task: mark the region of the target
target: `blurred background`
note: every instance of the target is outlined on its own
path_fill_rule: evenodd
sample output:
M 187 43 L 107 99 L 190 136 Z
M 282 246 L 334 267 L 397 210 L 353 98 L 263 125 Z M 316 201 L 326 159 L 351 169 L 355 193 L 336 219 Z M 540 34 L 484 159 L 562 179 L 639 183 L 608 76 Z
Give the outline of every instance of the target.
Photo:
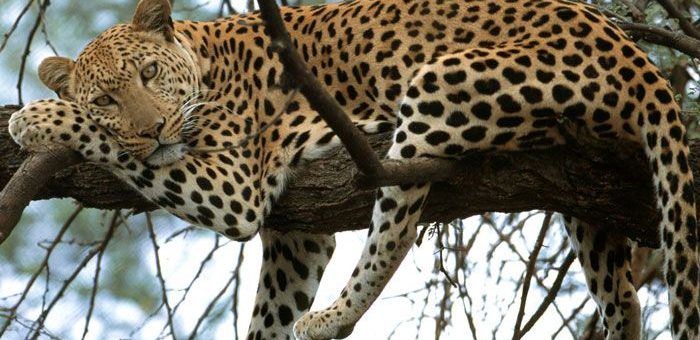
M 0 339 L 74 339 L 245 338 L 257 285 L 261 248 L 258 238 L 244 244 L 231 242 L 209 231 L 197 229 L 163 212 L 133 215 L 128 211 L 104 211 L 82 208 L 78 203 L 67 199 L 35 202 L 27 209 L 13 235 L 0 248 Z M 515 214 L 485 214 L 443 225 L 426 225 L 422 245 L 413 249 L 379 300 L 358 324 L 350 339 L 512 339 L 516 323 L 526 328 L 523 339 L 600 339 L 600 322 L 586 288 L 579 264 L 573 260 L 558 214 L 536 211 Z M 41 85 L 35 72 L 41 59 L 53 55 L 76 57 L 89 40 L 113 24 L 130 20 L 137 1 L 0 0 L 0 105 L 18 104 L 55 95 Z M 661 280 L 660 260 L 650 249 L 634 248 L 634 275 L 643 309 L 645 339 L 669 339 L 666 292 Z M 693 137 L 697 134 L 698 66 L 690 56 L 667 47 L 638 41 L 675 87 Z M 360 255 L 366 231 L 339 233 L 335 257 L 329 266 L 312 309 L 320 309 L 330 304 L 341 290 Z M 670 19 L 663 7 L 652 0 L 592 1 L 616 19 L 647 24 L 682 34 L 677 21 Z M 174 0 L 174 18 L 202 20 L 254 10 L 254 1 L 232 0 Z M 700 0 L 673 1 L 694 25 L 700 16 Z M 531 254 L 539 234 L 547 235 L 541 249 Z M 289 5 L 319 4 L 324 1 L 303 0 Z M 526 273 L 530 258 L 536 259 L 531 276 Z

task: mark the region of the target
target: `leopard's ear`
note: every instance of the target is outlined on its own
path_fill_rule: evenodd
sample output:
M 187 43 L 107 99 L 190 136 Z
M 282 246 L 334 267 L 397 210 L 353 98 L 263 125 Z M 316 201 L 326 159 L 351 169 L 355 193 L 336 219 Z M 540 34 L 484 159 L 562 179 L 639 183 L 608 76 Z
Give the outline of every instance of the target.
M 169 0 L 141 0 L 138 4 L 131 24 L 134 31 L 156 32 L 162 34 L 168 43 L 173 41 L 174 28 L 171 16 L 171 5 Z
M 47 87 L 55 92 L 63 99 L 70 99 L 71 97 L 69 90 L 70 75 L 74 67 L 74 62 L 70 59 L 62 57 L 57 57 L 55 56 L 46 58 L 39 64 L 38 75 L 40 79 Z

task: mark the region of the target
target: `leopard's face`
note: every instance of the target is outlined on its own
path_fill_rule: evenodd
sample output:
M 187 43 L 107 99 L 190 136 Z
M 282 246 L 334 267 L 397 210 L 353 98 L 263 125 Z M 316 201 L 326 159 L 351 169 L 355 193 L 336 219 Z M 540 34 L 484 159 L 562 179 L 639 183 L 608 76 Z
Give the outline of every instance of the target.
M 42 63 L 39 73 L 44 83 L 58 92 L 60 96 L 75 102 L 89 111 L 92 119 L 109 131 L 124 150 L 139 160 L 145 161 L 157 151 L 186 141 L 193 118 L 189 115 L 193 110 L 193 102 L 199 91 L 199 78 L 193 56 L 174 39 L 166 39 L 162 34 L 135 30 L 131 24 L 112 27 L 90 42 L 75 62 L 59 58 L 49 58 Z M 58 77 L 61 82 L 61 87 L 55 84 Z

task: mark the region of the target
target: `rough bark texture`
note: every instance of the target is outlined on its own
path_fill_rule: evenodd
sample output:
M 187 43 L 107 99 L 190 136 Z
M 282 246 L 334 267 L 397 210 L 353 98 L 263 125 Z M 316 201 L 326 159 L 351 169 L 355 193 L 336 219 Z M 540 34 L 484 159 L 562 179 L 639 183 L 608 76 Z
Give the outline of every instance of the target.
M 621 158 L 618 150 L 577 146 L 566 146 L 526 153 L 504 153 L 476 154 L 459 163 L 459 172 L 448 181 L 434 184 L 422 220 L 424 222 L 442 222 L 491 211 L 512 212 L 539 209 L 557 211 L 579 217 L 591 223 L 605 226 L 649 246 L 658 246 L 657 224 L 660 217 L 656 212 L 648 167 L 639 150 L 633 150 Z M 297 229 L 326 233 L 365 228 L 369 223 L 373 197 L 373 189 L 357 189 L 358 180 L 354 165 L 342 148 L 338 148 L 322 159 L 313 162 L 297 171 L 288 189 L 267 220 L 266 227 L 282 230 Z M 86 206 L 107 209 L 122 208 L 153 210 L 155 206 L 108 172 L 91 164 L 84 163 L 61 171 L 34 198 L 74 197 Z M 7 133 L 7 118 L 17 107 L 0 107 L 0 187 L 4 186 L 27 155 L 19 150 Z M 378 154 L 384 154 L 390 143 L 390 133 L 369 137 L 370 142 Z M 691 153 L 692 169 L 697 167 L 698 153 Z M 428 160 L 420 166 L 429 171 L 431 164 Z M 696 145 L 699 141 L 692 141 L 691 148 L 700 150 Z
M 83 160 L 81 155 L 70 149 L 63 147 L 56 147 L 51 146 L 44 152 L 30 154 L 0 192 L 0 237 L 0 243 L 5 241 L 19 221 L 24 210 L 42 187 L 47 183 L 53 179 L 53 175 L 58 171 L 73 165 L 80 164 Z

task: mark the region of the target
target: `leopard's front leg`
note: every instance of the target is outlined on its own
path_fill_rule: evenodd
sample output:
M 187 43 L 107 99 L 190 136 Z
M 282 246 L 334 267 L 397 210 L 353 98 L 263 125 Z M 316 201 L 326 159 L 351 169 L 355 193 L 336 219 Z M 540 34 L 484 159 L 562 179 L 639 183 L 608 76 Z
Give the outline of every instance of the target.
M 49 99 L 32 102 L 11 116 L 9 124 L 10 133 L 14 140 L 24 148 L 33 151 L 41 151 L 52 145 L 63 145 L 80 153 L 85 159 L 103 165 L 150 200 L 177 216 L 191 223 L 212 229 L 234 239 L 245 240 L 255 235 L 262 223 L 264 204 L 259 188 L 254 185 L 240 185 L 239 182 L 245 182 L 244 176 L 255 176 L 253 169 L 258 160 L 251 156 L 252 152 L 244 150 L 231 150 L 218 153 L 214 156 L 182 154 L 180 160 L 160 166 L 142 162 L 129 154 L 108 131 L 91 119 L 88 111 L 74 103 L 62 100 Z M 249 183 L 260 183 L 251 179 Z
M 263 228 L 260 233 L 263 245 L 263 258 L 254 308 L 247 339 L 289 339 L 294 338 L 292 328 L 295 320 L 308 311 L 312 303 L 322 276 L 335 248 L 335 235 L 313 234 L 297 231 L 281 232 L 270 229 Z

